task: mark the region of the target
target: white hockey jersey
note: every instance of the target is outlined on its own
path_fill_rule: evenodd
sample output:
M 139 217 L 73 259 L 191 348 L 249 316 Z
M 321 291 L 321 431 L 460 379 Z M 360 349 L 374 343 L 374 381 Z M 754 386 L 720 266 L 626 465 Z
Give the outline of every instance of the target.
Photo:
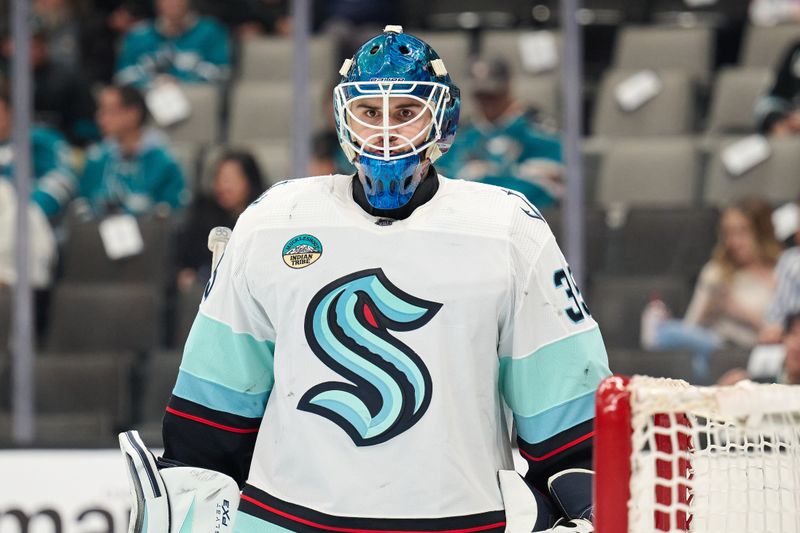
M 224 255 L 209 284 L 187 343 L 169 414 L 234 435 L 258 433 L 235 531 L 502 531 L 504 513 L 496 472 L 514 468 L 511 453 L 511 413 L 522 441 L 534 445 L 594 417 L 593 394 L 600 380 L 609 373 L 603 341 L 549 228 L 537 210 L 518 193 L 491 186 L 440 177 L 436 194 L 404 220 L 385 220 L 367 214 L 352 199 L 352 176 L 339 175 L 292 180 L 275 185 L 241 215 Z

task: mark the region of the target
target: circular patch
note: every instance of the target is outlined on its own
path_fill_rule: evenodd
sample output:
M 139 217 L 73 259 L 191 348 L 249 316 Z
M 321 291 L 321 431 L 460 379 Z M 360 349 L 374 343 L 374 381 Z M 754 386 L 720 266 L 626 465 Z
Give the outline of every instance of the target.
M 296 269 L 304 268 L 316 262 L 322 254 L 323 249 L 320 241 L 314 236 L 307 234 L 303 234 L 290 239 L 285 245 L 282 253 L 285 264 L 291 268 Z

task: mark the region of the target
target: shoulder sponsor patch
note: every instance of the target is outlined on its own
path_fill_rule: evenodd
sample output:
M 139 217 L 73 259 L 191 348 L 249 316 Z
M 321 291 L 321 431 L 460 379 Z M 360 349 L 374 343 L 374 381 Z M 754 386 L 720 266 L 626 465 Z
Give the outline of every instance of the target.
M 318 260 L 322 254 L 323 250 L 321 243 L 316 237 L 308 234 L 301 234 L 291 239 L 285 244 L 282 254 L 285 264 L 291 268 L 296 269 L 304 268 L 312 264 Z

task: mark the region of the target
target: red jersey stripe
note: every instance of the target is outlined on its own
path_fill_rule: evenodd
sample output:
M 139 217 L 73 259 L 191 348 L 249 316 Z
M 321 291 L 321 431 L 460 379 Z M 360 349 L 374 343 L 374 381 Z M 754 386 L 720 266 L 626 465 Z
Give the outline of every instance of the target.
M 259 432 L 259 428 L 238 428 L 220 424 L 204 418 L 193 415 L 180 411 L 168 406 L 166 409 L 167 412 L 176 416 L 191 420 L 200 423 L 219 429 L 230 432 L 244 434 L 255 433 Z
M 496 528 L 505 527 L 505 522 L 502 522 L 469 528 L 461 529 L 443 530 L 426 532 L 422 531 L 384 530 L 370 529 L 363 529 L 347 528 L 324 525 L 292 515 L 274 508 L 247 495 L 242 494 L 241 498 L 270 512 L 278 515 L 295 522 L 320 529 L 342 533 L 473 533 L 492 529 Z
M 527 453 L 520 448 L 519 450 L 522 456 L 527 459 L 536 462 L 543 461 L 552 457 L 594 436 L 596 431 L 591 432 L 586 434 L 540 457 L 535 457 Z

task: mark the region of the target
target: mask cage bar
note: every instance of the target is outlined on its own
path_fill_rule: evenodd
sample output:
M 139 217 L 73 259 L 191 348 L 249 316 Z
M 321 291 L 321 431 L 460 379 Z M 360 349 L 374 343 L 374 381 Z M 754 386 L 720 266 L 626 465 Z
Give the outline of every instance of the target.
M 441 128 L 445 112 L 445 104 L 450 100 L 449 87 L 438 82 L 379 82 L 345 82 L 336 86 L 334 93 L 340 141 L 346 144 L 352 153 L 374 159 L 388 161 L 400 159 L 423 152 L 441 138 Z M 426 110 L 405 122 L 393 125 L 389 124 L 389 102 L 391 97 L 405 97 L 413 99 L 421 103 Z M 381 126 L 368 123 L 358 118 L 351 110 L 352 105 L 359 100 L 377 97 L 382 97 L 383 120 Z M 427 115 L 425 111 L 430 112 L 430 123 L 411 138 L 398 134 L 395 130 L 409 125 Z M 377 131 L 366 138 L 357 134 L 351 127 L 351 120 L 366 128 Z M 412 93 L 427 87 L 431 88 L 426 100 Z M 403 143 L 393 147 L 389 145 L 390 135 L 399 138 Z M 413 144 L 423 135 L 430 135 L 429 139 L 418 147 Z M 360 95 L 347 99 L 347 89 L 355 89 Z M 374 143 L 374 139 L 383 139 L 383 146 Z M 391 153 L 403 149 L 409 150 L 395 155 Z

